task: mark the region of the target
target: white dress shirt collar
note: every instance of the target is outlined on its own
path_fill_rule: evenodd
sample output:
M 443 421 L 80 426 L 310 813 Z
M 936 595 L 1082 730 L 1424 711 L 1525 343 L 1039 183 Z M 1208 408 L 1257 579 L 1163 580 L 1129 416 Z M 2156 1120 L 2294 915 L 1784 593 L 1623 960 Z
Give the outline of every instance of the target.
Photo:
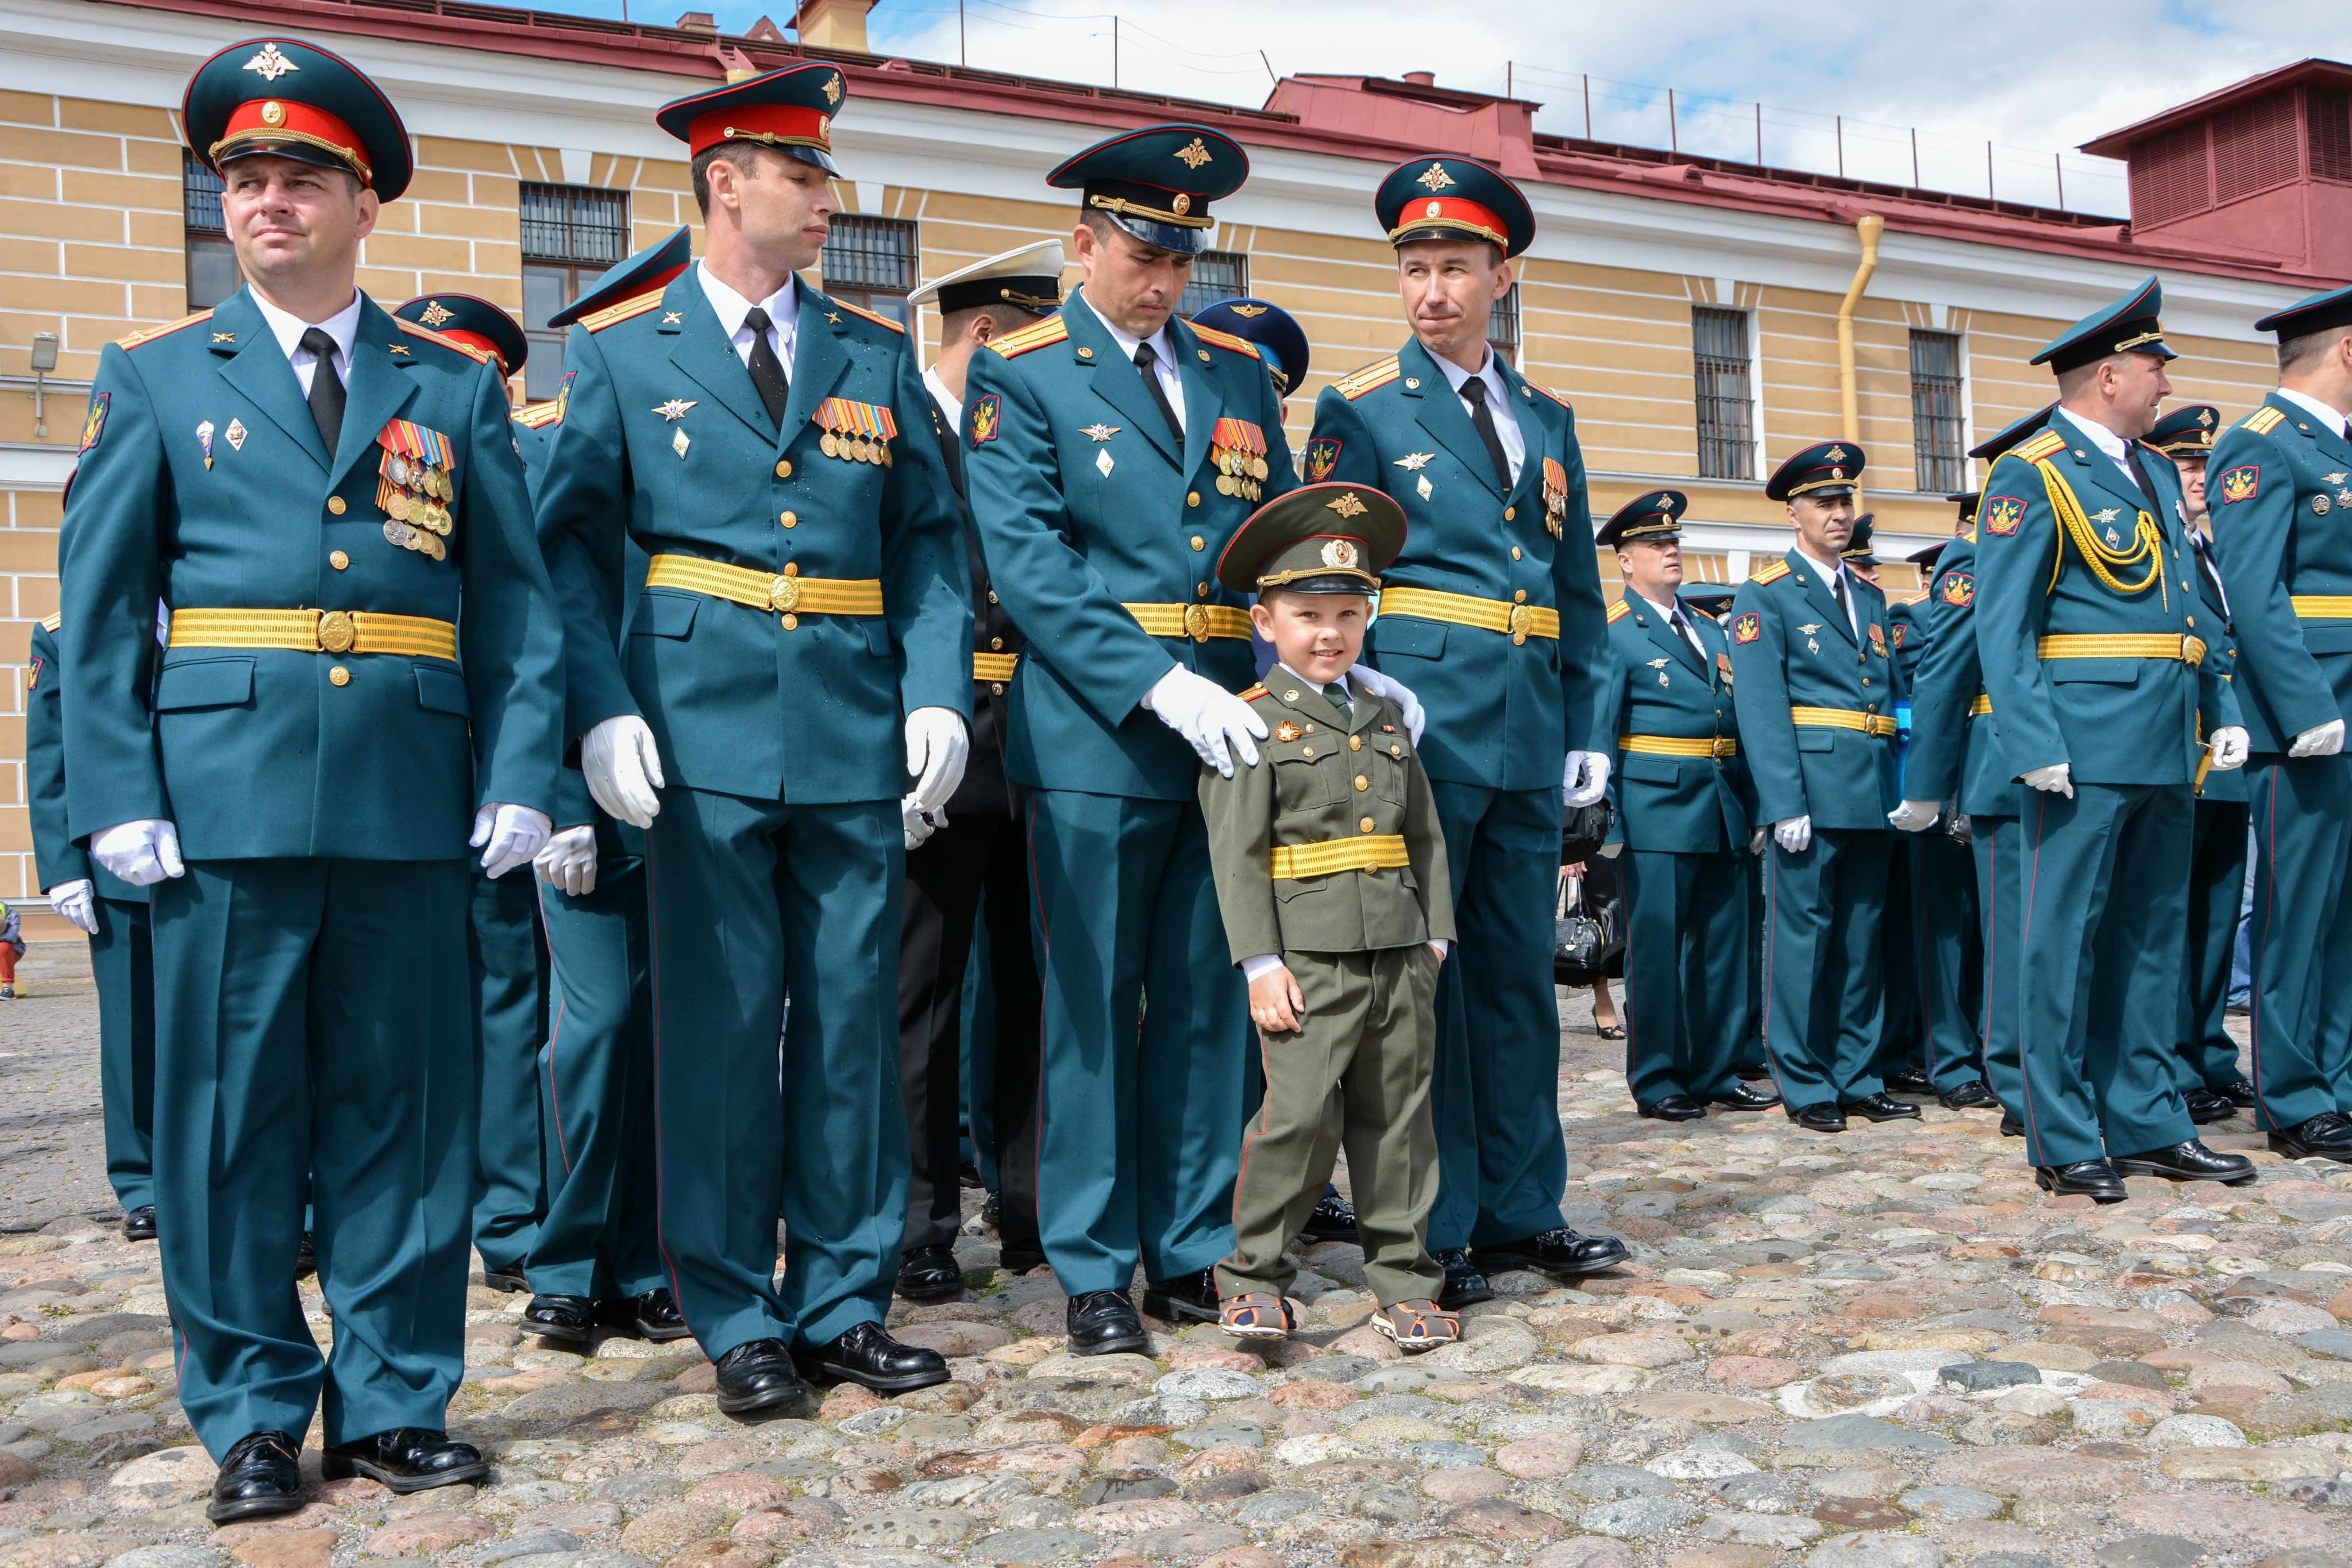
M 1318 683 L 1294 670 L 1285 663 L 1277 661 L 1273 668 L 1279 670 L 1286 676 L 1311 688 L 1319 694 L 1325 690 L 1327 683 Z M 1343 673 L 1338 684 L 1353 698 L 1354 689 Z
M 1458 398 L 1465 385 L 1475 378 L 1486 385 L 1486 402 L 1495 420 L 1496 433 L 1507 460 L 1512 485 L 1516 488 L 1526 458 L 1526 442 L 1507 394 L 1507 386 L 1500 374 L 1498 358 L 1489 344 L 1482 366 L 1475 372 L 1467 371 L 1443 355 L 1431 354 Z M 1462 399 L 1465 411 L 1469 406 L 1467 398 Z
M 314 323 L 304 321 L 265 299 L 257 290 L 248 289 L 248 295 L 288 358 L 307 397 L 315 358 L 299 345 L 304 333 L 314 326 L 326 332 L 336 344 L 335 372 L 347 385 L 362 298 L 355 289 L 351 302 L 329 320 Z
M 1186 429 L 1186 416 L 1180 367 L 1171 329 L 1165 324 L 1150 341 L 1132 336 L 1098 311 L 1095 315 L 1118 345 L 1121 355 L 1132 363 L 1138 348 L 1148 341 L 1155 354 L 1154 374 L 1175 415 L 1180 431 Z
M 922 374 L 923 382 L 943 416 L 951 433 L 961 428 L 962 416 L 962 402 L 951 394 L 933 366 L 925 368 Z
M 2346 436 L 2347 428 L 2347 415 L 2305 394 L 2281 386 L 2277 390 L 2278 395 L 2310 412 L 2323 422 L 2325 426 L 2341 438 Z
M 1795 547 L 1795 552 L 1813 567 L 1820 575 L 1825 588 L 1843 578 L 1843 598 L 1849 618 L 1850 630 L 1859 635 L 1859 626 L 1854 579 L 1841 562 L 1833 565 L 1824 563 L 1813 556 L 1799 542 Z
M 697 262 L 696 272 L 703 290 L 724 331 L 747 366 L 753 337 L 744 320 L 755 303 L 767 311 L 774 331 L 776 353 L 787 370 L 793 363 L 797 324 L 796 279 L 788 274 L 783 286 L 762 300 L 751 301 L 714 276 L 705 263 Z

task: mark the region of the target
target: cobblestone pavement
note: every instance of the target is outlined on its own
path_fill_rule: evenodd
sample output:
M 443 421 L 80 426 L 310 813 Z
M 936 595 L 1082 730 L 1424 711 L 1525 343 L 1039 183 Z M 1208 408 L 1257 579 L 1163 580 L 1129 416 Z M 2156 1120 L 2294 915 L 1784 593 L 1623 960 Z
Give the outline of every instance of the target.
M 98 1075 L 98 1020 L 86 943 L 77 941 L 32 942 L 17 973 L 17 1000 L 0 1003 L 0 1231 L 36 1226 L 67 1214 L 121 1214 L 106 1180 Z
M 2258 1161 L 2260 1181 L 2237 1189 L 2132 1181 L 2130 1202 L 2105 1209 L 2043 1197 L 1984 1112 L 1816 1136 L 1769 1113 L 1671 1125 L 1638 1121 L 1580 1004 L 1565 1021 L 1560 1098 L 1574 1223 L 1626 1236 L 1636 1262 L 1570 1290 L 1530 1274 L 1503 1275 L 1461 1344 L 1408 1361 L 1368 1329 L 1357 1251 L 1325 1244 L 1306 1256 L 1307 1330 L 1269 1354 L 1238 1349 L 1212 1327 L 1161 1325 L 1150 1354 L 1079 1359 L 1060 1353 L 1062 1300 L 1050 1277 L 1000 1277 L 992 1241 L 969 1227 L 964 1301 L 895 1312 L 898 1332 L 948 1355 L 955 1381 L 889 1402 L 838 1387 L 802 1417 L 744 1426 L 716 1414 L 709 1365 L 693 1352 L 613 1338 L 586 1358 L 545 1348 L 512 1327 L 521 1297 L 473 1291 L 467 1373 L 451 1424 L 495 1456 L 492 1483 L 394 1498 L 369 1481 L 323 1485 L 299 1516 L 211 1531 L 200 1511 L 211 1468 L 176 1412 L 156 1255 L 76 1216 L 0 1240 L 0 1568 L 305 1568 L 385 1560 L 551 1568 L 940 1568 L 946 1564 L 1250 1568 L 2352 1568 L 2352 1170 L 2279 1161 L 2242 1121 L 2208 1131 Z M 68 1142 L 76 1100 L 38 1077 L 65 1117 L 44 1139 Z M 331 1331 L 313 1286 L 304 1287 L 315 1331 Z

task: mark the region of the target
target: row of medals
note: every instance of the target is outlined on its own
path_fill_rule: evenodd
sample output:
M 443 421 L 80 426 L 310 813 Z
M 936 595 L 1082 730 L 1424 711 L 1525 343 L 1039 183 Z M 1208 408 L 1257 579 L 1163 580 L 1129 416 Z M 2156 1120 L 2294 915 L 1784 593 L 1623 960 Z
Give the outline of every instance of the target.
M 1220 494 L 1242 498 L 1255 503 L 1260 500 L 1262 482 L 1268 477 L 1271 468 L 1265 458 L 1238 449 L 1219 447 L 1213 455 L 1219 472 L 1215 486 Z
M 446 537 L 452 533 L 452 518 L 445 503 L 454 500 L 454 485 L 445 471 L 394 452 L 383 474 L 392 483 L 381 504 L 389 515 L 382 529 L 388 542 L 423 553 L 437 563 L 446 557 Z
M 872 438 L 827 431 L 820 439 L 820 450 L 827 457 L 891 468 L 894 460 L 887 442 L 877 437 Z

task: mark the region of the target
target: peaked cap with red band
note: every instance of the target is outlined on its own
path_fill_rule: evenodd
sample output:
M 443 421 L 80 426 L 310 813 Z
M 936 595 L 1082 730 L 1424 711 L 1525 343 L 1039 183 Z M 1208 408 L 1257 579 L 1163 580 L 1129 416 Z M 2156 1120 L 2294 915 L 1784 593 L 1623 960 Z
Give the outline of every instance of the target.
M 459 293 L 436 293 L 414 298 L 392 311 L 395 317 L 422 325 L 446 337 L 497 356 L 504 374 L 512 375 L 522 370 L 527 357 L 528 340 L 520 323 L 500 308 L 478 297 Z
M 188 145 L 216 172 L 241 156 L 266 153 L 352 174 L 386 203 L 400 197 L 410 182 L 413 166 L 407 133 L 396 110 L 370 79 L 349 62 L 313 45 L 283 37 L 249 39 L 226 47 L 204 63 L 191 78 L 182 108 Z
M 564 328 L 604 308 L 638 295 L 664 288 L 691 264 L 691 237 L 689 228 L 682 226 L 665 240 L 631 255 L 590 283 L 572 303 L 549 316 L 546 325 L 551 329 Z
M 688 144 L 691 157 L 729 142 L 742 141 L 762 144 L 834 174 L 838 173 L 829 154 L 832 120 L 847 97 L 846 80 L 839 68 L 828 62 L 812 61 L 740 79 L 664 104 L 655 116 L 658 127 Z
M 1473 159 L 1448 155 L 1422 156 L 1400 163 L 1384 177 L 1375 194 L 1375 211 L 1381 226 L 1392 245 L 1428 240 L 1484 240 L 1500 247 L 1507 258 L 1517 257 L 1533 242 L 1535 225 L 1531 208 L 1520 190 L 1499 172 Z

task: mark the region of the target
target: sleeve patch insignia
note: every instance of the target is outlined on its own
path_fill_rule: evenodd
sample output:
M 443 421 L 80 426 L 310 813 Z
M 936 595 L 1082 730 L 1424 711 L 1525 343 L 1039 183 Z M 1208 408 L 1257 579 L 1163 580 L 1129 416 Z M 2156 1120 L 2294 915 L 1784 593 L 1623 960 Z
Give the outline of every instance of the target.
M 2219 489 L 2225 503 L 2239 503 L 2255 499 L 2259 491 L 2259 467 L 2250 465 L 2231 468 L 2221 476 Z
M 1969 608 L 1973 603 L 1973 579 L 1970 574 L 1952 572 L 1945 574 L 1940 583 L 1939 595 L 1944 604 L 1960 608 Z
M 1892 637 L 1893 647 L 1898 649 L 1904 647 L 1908 626 L 1906 623 L 1898 622 L 1894 624 Z
M 1734 641 L 1743 645 L 1756 643 L 1760 637 L 1760 616 L 1753 611 L 1738 616 L 1734 622 Z
M 2015 533 L 2021 523 L 2025 510 L 2025 503 L 2021 499 L 2005 496 L 1987 497 L 1979 509 L 1979 520 L 1987 532 L 1996 535 L 2011 535 Z
M 1001 400 L 999 395 L 988 393 L 974 402 L 970 420 L 970 447 L 975 450 L 997 437 L 1001 421 Z
M 1306 474 L 1310 482 L 1324 482 L 1336 468 L 1344 443 L 1338 438 L 1326 437 L 1310 439 L 1306 457 Z
M 84 454 L 96 447 L 100 442 L 110 403 L 110 393 L 100 392 L 91 396 L 79 450 Z

